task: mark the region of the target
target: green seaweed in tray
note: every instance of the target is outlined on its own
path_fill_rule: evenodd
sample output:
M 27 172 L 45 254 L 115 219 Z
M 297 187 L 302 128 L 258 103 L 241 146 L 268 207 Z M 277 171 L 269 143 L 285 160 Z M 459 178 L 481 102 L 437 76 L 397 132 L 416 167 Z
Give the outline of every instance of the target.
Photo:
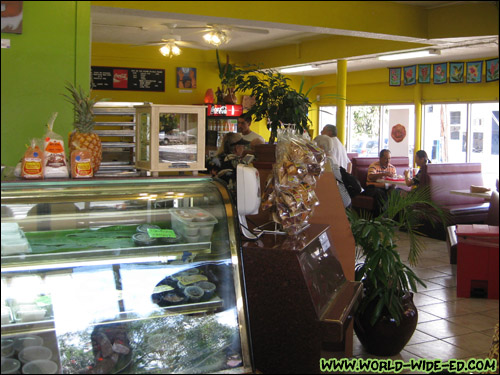
M 131 248 L 135 246 L 132 236 L 136 233 L 136 225 L 125 226 L 124 224 L 117 226 L 112 226 L 95 229 L 86 229 L 60 230 L 40 232 L 26 232 L 25 234 L 32 248 L 32 254 L 49 253 L 103 249 Z

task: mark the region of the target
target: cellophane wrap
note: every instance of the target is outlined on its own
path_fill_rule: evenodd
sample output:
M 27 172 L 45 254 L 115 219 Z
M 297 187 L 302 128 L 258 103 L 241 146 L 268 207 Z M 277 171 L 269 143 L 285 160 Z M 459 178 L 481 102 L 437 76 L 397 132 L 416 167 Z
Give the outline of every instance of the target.
M 284 231 L 291 235 L 295 235 L 304 229 L 308 224 L 316 205 L 319 205 L 319 201 L 315 193 L 316 181 L 323 172 L 326 159 L 324 151 L 311 141 L 307 134 L 302 135 L 298 134 L 292 129 L 283 129 L 278 132 L 278 139 L 276 151 L 276 162 L 273 168 L 273 173 L 268 177 L 262 198 L 262 209 L 271 211 L 273 220 L 281 225 Z

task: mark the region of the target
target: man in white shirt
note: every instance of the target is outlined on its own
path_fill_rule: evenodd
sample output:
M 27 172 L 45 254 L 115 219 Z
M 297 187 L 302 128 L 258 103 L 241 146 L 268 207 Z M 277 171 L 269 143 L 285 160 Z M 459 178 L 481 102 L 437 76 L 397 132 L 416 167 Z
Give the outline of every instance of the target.
M 253 144 L 265 143 L 265 141 L 263 137 L 256 133 L 250 130 L 250 126 L 252 121 L 252 118 L 246 114 L 243 114 L 239 116 L 237 120 L 238 132 L 242 134 L 243 135 L 243 139 L 252 143 Z M 259 141 L 254 141 L 255 139 L 259 139 Z
M 332 138 L 333 144 L 332 157 L 336 160 L 338 165 L 344 168 L 347 172 L 351 173 L 351 162 L 348 157 L 346 149 L 337 137 L 337 128 L 333 125 L 329 124 L 325 125 L 320 135 L 326 135 Z

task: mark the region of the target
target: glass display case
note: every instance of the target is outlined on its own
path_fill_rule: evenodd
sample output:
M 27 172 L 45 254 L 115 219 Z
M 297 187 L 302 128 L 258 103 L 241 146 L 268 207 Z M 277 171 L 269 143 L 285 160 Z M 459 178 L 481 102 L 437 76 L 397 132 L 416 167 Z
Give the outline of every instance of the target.
M 136 168 L 151 171 L 155 177 L 162 171 L 192 171 L 205 170 L 205 106 L 189 105 L 162 105 L 147 104 L 140 106 L 136 106 Z
M 202 373 L 209 372 L 242 373 L 252 372 L 241 269 L 237 250 L 238 242 L 236 216 L 227 191 L 221 184 L 208 178 L 187 177 L 178 178 L 72 181 L 2 182 L 1 332 L 2 340 L 2 373 L 4 365 L 34 366 L 40 374 L 40 366 L 57 366 L 57 373 Z

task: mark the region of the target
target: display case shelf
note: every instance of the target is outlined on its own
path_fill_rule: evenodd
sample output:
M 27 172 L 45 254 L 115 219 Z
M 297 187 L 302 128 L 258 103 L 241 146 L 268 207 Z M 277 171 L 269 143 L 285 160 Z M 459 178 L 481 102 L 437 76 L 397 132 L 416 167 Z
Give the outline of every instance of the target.
M 36 336 L 51 350 L 59 373 L 200 373 L 206 372 L 252 373 L 251 355 L 246 323 L 245 301 L 238 251 L 238 237 L 235 214 L 226 187 L 210 178 L 183 178 L 95 180 L 89 181 L 29 181 L 2 183 L 2 255 L 1 270 L 2 338 L 19 344 Z M 157 243 L 149 246 L 137 244 L 136 235 L 145 233 L 171 243 Z M 24 249 L 14 247 L 11 238 L 16 238 L 16 231 L 29 242 L 29 252 L 13 253 Z

